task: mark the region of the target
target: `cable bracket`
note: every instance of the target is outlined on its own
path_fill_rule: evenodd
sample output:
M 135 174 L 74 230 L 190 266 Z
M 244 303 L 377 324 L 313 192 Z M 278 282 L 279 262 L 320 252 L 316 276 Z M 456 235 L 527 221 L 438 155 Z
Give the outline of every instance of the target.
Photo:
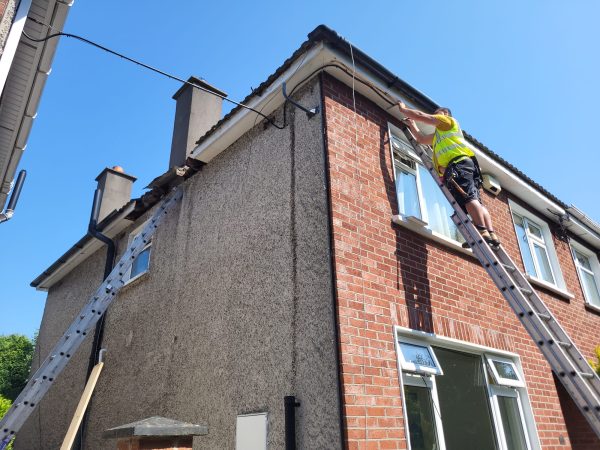
M 287 95 L 286 86 L 286 82 L 282 82 L 282 93 L 285 99 L 291 103 L 295 106 L 300 109 L 306 113 L 308 118 L 310 119 L 311 118 L 320 112 L 319 110 L 319 106 L 309 109 L 299 104 L 292 99 Z

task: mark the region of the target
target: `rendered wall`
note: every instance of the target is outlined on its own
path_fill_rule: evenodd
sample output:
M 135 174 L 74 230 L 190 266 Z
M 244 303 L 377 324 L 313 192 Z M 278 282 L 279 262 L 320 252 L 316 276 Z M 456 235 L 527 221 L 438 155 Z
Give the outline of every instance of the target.
M 574 408 L 562 409 L 551 371 L 544 358 L 477 260 L 392 223 L 391 217 L 398 213 L 388 135 L 388 122 L 395 120 L 370 101 L 357 94 L 355 117 L 351 89 L 329 76 L 324 87 L 334 244 L 335 273 L 340 326 L 345 418 L 349 449 L 380 448 L 407 448 L 394 342 L 393 327 L 397 325 L 520 354 L 541 442 L 544 449 L 585 449 L 600 448 L 600 443 L 578 411 Z M 582 292 L 568 245 L 554 236 L 554 243 L 568 291 L 576 296 L 570 301 L 549 292 L 539 290 L 543 299 L 585 355 L 591 357 L 594 346 L 600 344 L 600 316 L 585 307 Z M 496 229 L 511 257 L 521 265 L 521 259 L 508 205 L 510 186 L 504 186 L 501 195 L 495 198 L 485 194 L 483 200 L 492 214 Z
M 194 439 L 194 449 L 234 449 L 236 415 L 267 410 L 269 448 L 284 448 L 284 395 L 295 395 L 302 404 L 297 410 L 298 448 L 339 448 L 341 440 L 338 409 L 338 378 L 331 279 L 324 156 L 321 115 L 310 119 L 288 106 L 289 126 L 282 130 L 260 124 L 184 183 L 183 201 L 157 231 L 153 243 L 149 273 L 124 288 L 108 312 L 103 345 L 107 350 L 104 369 L 93 396 L 89 425 L 85 438 L 87 449 L 105 449 L 117 444 L 100 438 L 103 430 L 157 415 L 192 423 L 207 423 L 210 434 Z M 15 448 L 28 450 L 52 448 L 66 430 L 66 419 L 44 415 L 52 407 L 56 416 L 72 416 L 71 405 L 80 394 L 78 380 L 67 375 L 54 389 L 51 406 L 46 398 L 42 403 L 42 440 L 53 445 L 39 445 L 35 417 L 28 422 L 27 437 Z M 43 351 L 51 317 L 62 317 L 51 323 L 57 334 L 66 328 L 62 302 L 97 285 L 82 275 L 83 267 L 50 293 L 43 324 Z M 315 81 L 297 95 L 300 103 L 312 105 L 321 103 L 320 87 Z M 101 258 L 94 257 L 95 273 L 103 272 Z M 282 121 L 280 110 L 276 121 Z

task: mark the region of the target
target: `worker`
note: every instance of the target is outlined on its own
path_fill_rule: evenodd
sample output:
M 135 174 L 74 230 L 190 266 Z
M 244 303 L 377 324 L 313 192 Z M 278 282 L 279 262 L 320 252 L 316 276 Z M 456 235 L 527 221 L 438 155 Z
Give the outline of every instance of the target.
M 452 116 L 449 108 L 439 107 L 433 114 L 429 114 L 409 108 L 401 101 L 398 104 L 401 113 L 406 117 L 404 121 L 419 144 L 430 145 L 433 150 L 433 162 L 440 178 L 446 185 L 462 209 L 469 214 L 482 237 L 489 245 L 498 246 L 500 241 L 494 230 L 490 214 L 486 207 L 482 204 L 479 191 L 481 184 L 481 176 L 478 164 L 473 151 L 468 146 L 458 123 Z M 423 133 L 418 127 L 416 121 L 435 127 L 435 132 L 430 134 Z M 470 246 L 465 243 L 462 247 L 466 248 Z

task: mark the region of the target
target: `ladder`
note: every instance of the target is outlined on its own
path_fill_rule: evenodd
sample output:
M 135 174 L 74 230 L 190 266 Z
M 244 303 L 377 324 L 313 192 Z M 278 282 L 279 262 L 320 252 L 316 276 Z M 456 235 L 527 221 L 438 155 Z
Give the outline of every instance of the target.
M 595 433 L 600 437 L 600 379 L 570 338 L 502 246 L 490 247 L 482 238 L 469 217 L 458 204 L 446 186 L 440 181 L 431 159 L 431 148 L 417 143 L 409 130 L 405 128 L 405 133 L 411 144 L 455 211 L 451 218 L 471 248 L 474 254 L 492 279 L 544 356 L 554 372 L 591 426 Z
M 143 229 L 132 241 L 123 255 L 107 278 L 98 288 L 38 369 L 31 377 L 25 387 L 0 422 L 0 450 L 4 448 L 19 431 L 27 419 L 45 395 L 89 333 L 93 331 L 94 327 L 105 312 L 127 280 L 125 278 L 134 261 L 147 244 L 167 213 L 182 197 L 181 190 L 176 189 L 169 193 Z

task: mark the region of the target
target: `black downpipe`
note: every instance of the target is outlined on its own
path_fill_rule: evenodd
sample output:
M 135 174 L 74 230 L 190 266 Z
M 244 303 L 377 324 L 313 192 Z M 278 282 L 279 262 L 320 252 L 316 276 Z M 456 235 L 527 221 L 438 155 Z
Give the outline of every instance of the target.
M 284 396 L 285 420 L 285 450 L 296 450 L 296 433 L 295 408 L 300 406 L 300 402 L 296 401 L 295 396 Z
M 322 140 L 323 144 L 325 181 L 327 196 L 328 232 L 328 244 L 329 268 L 331 276 L 331 292 L 334 315 L 333 322 L 335 337 L 335 350 L 337 359 L 338 379 L 338 406 L 339 422 L 341 443 L 340 448 L 344 450 L 348 448 L 347 443 L 344 410 L 343 406 L 344 402 L 343 379 L 341 368 L 341 342 L 339 318 L 339 312 L 337 303 L 338 295 L 336 281 L 336 274 L 334 248 L 332 199 L 329 166 L 327 128 L 327 118 L 325 104 L 324 82 L 323 81 L 324 76 L 321 72 L 319 76 L 319 81 L 321 93 L 322 121 Z
M 88 229 L 88 234 L 108 245 L 103 278 L 103 282 L 107 279 L 113 269 L 116 250 L 116 245 L 114 241 L 100 232 L 97 226 L 100 208 L 100 202 L 102 195 L 102 191 L 97 188 L 94 194 L 93 204 Z M 99 358 L 103 336 L 106 311 L 96 325 L 92 347 L 92 351 L 89 358 L 88 367 L 86 378 L 86 384 L 89 379 L 91 373 Z M 83 449 L 84 441 L 83 436 L 89 416 L 89 410 L 86 410 L 78 431 L 74 447 L 79 450 Z
M 14 211 L 21 192 L 24 181 L 27 173 L 25 170 L 21 170 L 18 176 L 10 199 L 8 205 L 6 209 L 9 210 Z

